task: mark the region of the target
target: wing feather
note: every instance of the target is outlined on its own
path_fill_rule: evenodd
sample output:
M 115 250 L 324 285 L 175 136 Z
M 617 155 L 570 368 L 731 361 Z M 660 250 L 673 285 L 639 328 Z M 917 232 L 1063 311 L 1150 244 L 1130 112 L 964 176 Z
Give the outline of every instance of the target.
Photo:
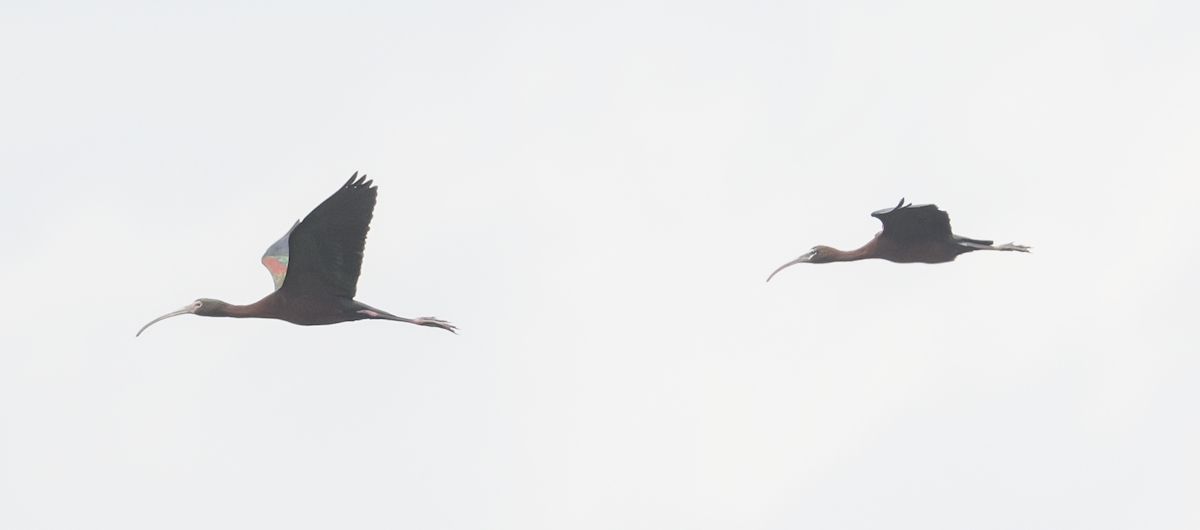
M 289 257 L 289 239 L 293 230 L 300 224 L 299 219 L 288 231 L 283 237 L 269 247 L 263 256 L 261 261 L 271 274 L 276 290 L 280 289 L 284 283 L 288 267 Z
M 286 276 L 279 288 L 286 288 L 292 293 L 311 293 L 351 298 L 355 297 L 357 281 L 360 274 L 366 237 L 376 201 L 377 189 L 365 175 L 358 177 L 357 171 L 339 190 L 319 205 L 286 235 L 288 260 L 285 264 Z
M 947 212 L 941 210 L 934 204 L 919 205 L 905 204 L 902 198 L 900 202 L 896 207 L 877 211 L 871 214 L 882 221 L 884 228 L 882 236 L 902 240 L 944 240 L 952 237 L 949 216 Z

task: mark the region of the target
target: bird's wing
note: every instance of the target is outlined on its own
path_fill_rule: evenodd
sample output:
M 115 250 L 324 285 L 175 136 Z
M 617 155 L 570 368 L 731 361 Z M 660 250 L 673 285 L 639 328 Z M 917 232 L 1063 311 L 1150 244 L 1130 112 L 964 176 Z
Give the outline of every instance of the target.
M 290 293 L 311 293 L 351 298 L 355 297 L 357 281 L 360 274 L 366 237 L 376 201 L 377 190 L 364 175 L 360 178 L 356 172 L 339 190 L 317 207 L 288 233 L 287 240 L 288 261 L 285 265 L 286 277 L 279 288 L 287 288 Z
M 902 198 L 900 202 L 896 207 L 877 211 L 870 214 L 882 221 L 884 228 L 882 235 L 891 238 L 907 240 L 916 240 L 925 239 L 936 240 L 947 239 L 951 237 L 951 228 L 948 214 L 931 204 L 921 205 L 905 204 Z
M 292 228 L 280 239 L 269 247 L 263 256 L 261 261 L 271 274 L 276 290 L 282 287 L 287 273 L 289 258 L 289 244 L 288 242 L 293 230 L 300 224 L 300 221 L 296 221 Z

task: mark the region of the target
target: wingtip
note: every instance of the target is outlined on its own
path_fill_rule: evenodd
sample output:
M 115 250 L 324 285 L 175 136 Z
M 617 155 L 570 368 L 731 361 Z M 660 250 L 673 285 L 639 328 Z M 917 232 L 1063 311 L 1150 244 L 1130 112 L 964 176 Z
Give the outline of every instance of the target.
M 893 213 L 901 209 L 906 208 L 905 203 L 905 198 L 902 197 L 894 208 L 877 210 L 871 213 L 871 216 L 881 219 L 883 218 L 881 216 Z M 911 207 L 911 204 L 907 205 Z
M 343 186 L 343 188 L 363 188 L 374 189 L 373 184 L 373 180 L 367 180 L 368 175 L 364 173 L 360 177 L 358 172 L 356 171 L 351 177 Z

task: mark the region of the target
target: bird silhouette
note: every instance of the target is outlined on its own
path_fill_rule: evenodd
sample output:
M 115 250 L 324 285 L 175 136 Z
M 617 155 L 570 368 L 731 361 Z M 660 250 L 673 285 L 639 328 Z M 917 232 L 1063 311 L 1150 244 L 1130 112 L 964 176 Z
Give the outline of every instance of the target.
M 899 263 L 941 263 L 955 260 L 958 255 L 978 250 L 988 250 L 1030 252 L 1030 247 L 1014 244 L 994 245 L 993 241 L 967 238 L 952 233 L 948 213 L 931 204 L 921 205 L 905 204 L 903 198 L 895 207 L 871 213 L 883 223 L 883 230 L 877 233 L 873 239 L 859 249 L 844 251 L 819 244 L 798 258 L 779 267 L 767 278 L 768 283 L 779 271 L 799 263 L 825 263 L 874 259 L 882 259 Z
M 356 172 L 341 188 L 290 229 L 279 241 L 269 247 L 261 260 L 274 279 L 275 291 L 253 304 L 242 306 L 203 297 L 180 309 L 154 319 L 137 332 L 138 336 L 151 325 L 167 318 L 190 313 L 202 316 L 220 317 L 277 319 L 300 325 L 322 325 L 369 319 L 390 320 L 440 328 L 456 333 L 456 328 L 448 322 L 431 317 L 411 318 L 400 317 L 354 300 L 361 268 L 366 237 L 376 201 L 377 189 L 364 175 L 360 178 Z

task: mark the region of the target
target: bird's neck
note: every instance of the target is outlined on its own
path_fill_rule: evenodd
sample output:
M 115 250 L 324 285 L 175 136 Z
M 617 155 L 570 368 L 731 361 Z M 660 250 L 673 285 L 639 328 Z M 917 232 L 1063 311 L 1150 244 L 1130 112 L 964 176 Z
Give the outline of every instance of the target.
M 239 305 L 224 303 L 219 307 L 212 311 L 208 316 L 240 318 L 274 318 L 275 312 L 271 310 L 274 306 L 268 297 L 249 305 Z
M 223 308 L 222 314 L 220 316 L 236 318 L 248 318 L 258 316 L 250 308 L 255 304 L 247 305 L 239 305 L 229 304 Z
M 871 253 L 871 244 L 869 243 L 858 249 L 846 251 L 835 249 L 831 249 L 822 255 L 821 262 L 841 262 L 856 261 L 875 257 Z

